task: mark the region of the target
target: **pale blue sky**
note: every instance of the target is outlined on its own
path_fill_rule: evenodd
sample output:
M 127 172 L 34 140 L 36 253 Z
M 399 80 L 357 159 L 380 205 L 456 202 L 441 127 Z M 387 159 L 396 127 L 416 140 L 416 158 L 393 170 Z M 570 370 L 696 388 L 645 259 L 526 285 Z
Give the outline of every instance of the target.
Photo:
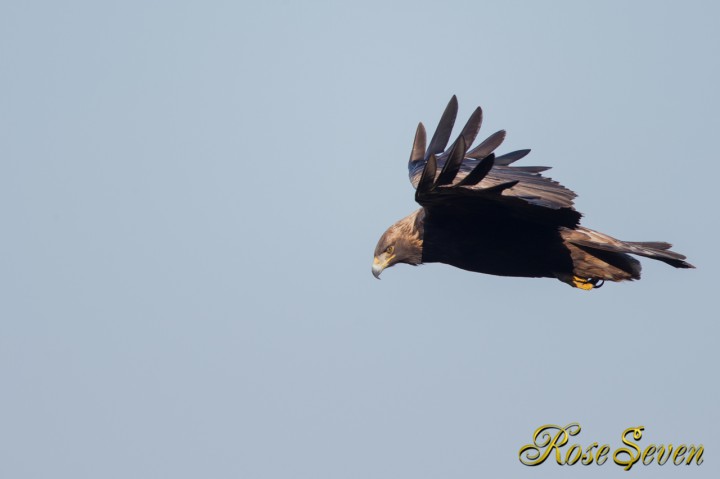
M 540 424 L 580 422 L 579 443 L 620 445 L 620 432 L 630 426 L 645 425 L 644 443 L 704 443 L 707 461 L 701 467 L 636 466 L 633 478 L 718 477 L 718 322 L 715 310 L 719 268 L 717 199 L 720 61 L 719 7 L 713 2 L 353 2 L 70 2 L 5 2 L 0 8 L 0 213 L 0 476 L 4 478 L 343 478 L 619 477 L 619 466 L 521 466 L 516 453 Z M 554 166 L 548 174 L 578 192 L 583 224 L 626 240 L 669 240 L 699 268 L 691 272 L 644 260 L 644 280 L 585 293 L 552 280 L 511 279 L 473 274 L 442 265 L 391 268 L 377 282 L 369 272 L 376 241 L 386 227 L 415 208 L 405 166 L 418 120 L 433 128 L 452 93 L 459 95 L 461 123 L 480 104 L 486 112 L 482 135 L 505 127 L 509 135 L 500 152 L 532 147 L 523 164 Z

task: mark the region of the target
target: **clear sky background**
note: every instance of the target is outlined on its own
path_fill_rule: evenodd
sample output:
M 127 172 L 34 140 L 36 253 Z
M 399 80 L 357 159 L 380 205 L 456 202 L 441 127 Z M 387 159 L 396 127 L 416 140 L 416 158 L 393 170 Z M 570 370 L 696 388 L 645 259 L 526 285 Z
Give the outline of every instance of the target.
M 539 425 L 581 423 L 580 445 L 597 442 L 619 447 L 622 430 L 645 425 L 642 443 L 703 443 L 706 450 L 703 466 L 635 466 L 627 477 L 720 477 L 717 296 L 719 271 L 717 193 L 720 86 L 720 9 L 715 2 L 159 2 L 3 2 L 0 15 L 0 478 L 343 478 L 621 477 L 619 466 L 522 466 L 517 453 Z M 370 270 L 374 245 L 387 226 L 416 208 L 405 167 L 418 120 L 433 128 L 452 93 L 459 95 L 461 123 L 480 104 L 486 115 L 481 137 L 504 127 L 509 135 L 499 152 L 533 148 L 522 164 L 554 166 L 548 174 L 578 192 L 577 208 L 586 214 L 583 224 L 625 240 L 668 240 L 699 269 L 682 271 L 645 259 L 643 280 L 585 293 L 550 279 L 513 279 L 473 274 L 442 265 L 391 268 L 375 281 Z

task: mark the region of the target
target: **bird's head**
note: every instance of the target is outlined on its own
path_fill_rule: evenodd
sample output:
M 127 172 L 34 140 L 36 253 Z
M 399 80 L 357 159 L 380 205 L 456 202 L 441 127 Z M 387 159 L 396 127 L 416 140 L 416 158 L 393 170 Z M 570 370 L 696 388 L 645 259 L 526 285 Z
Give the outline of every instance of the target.
M 373 275 L 378 279 L 383 270 L 398 263 L 417 265 L 422 263 L 422 219 L 421 210 L 419 210 L 394 224 L 383 233 L 375 249 L 372 271 Z

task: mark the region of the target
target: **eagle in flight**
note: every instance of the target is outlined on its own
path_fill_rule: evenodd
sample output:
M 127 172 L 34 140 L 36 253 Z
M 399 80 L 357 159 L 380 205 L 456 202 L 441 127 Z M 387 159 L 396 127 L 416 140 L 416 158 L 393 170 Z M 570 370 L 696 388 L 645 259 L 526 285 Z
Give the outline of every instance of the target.
M 662 261 L 677 268 L 692 268 L 683 255 L 670 250 L 671 245 L 665 242 L 632 242 L 622 241 L 579 225 L 581 214 L 572 206 L 575 193 L 542 174 L 548 167 L 510 166 L 528 154 L 530 150 L 519 150 L 496 157 L 493 151 L 504 141 L 505 131 L 495 133 L 471 149 L 482 123 L 482 109 L 477 107 L 453 144 L 446 150 L 458 110 L 457 98 L 453 95 L 427 148 L 423 123 L 418 125 L 408 165 L 410 181 L 416 190 L 415 197 L 421 208 L 395 223 L 383 233 L 375 249 L 372 273 L 378 279 L 383 270 L 396 264 L 444 263 L 469 271 L 503 276 L 556 278 L 574 287 L 587 290 L 600 287 L 606 281 L 636 280 L 640 278 L 641 264 L 631 254 Z

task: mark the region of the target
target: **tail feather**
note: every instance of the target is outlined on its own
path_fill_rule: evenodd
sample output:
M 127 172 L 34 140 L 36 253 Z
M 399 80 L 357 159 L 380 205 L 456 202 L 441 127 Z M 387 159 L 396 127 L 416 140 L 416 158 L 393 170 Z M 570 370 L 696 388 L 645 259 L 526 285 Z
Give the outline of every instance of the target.
M 671 248 L 672 244 L 665 242 L 625 242 L 626 244 L 653 249 L 660 250 L 667 250 Z
M 686 256 L 670 250 L 672 246 L 670 243 L 664 242 L 624 242 L 633 248 L 633 251 L 629 251 L 631 253 L 665 262 L 677 268 L 695 268 L 693 265 L 685 261 Z
M 625 242 L 587 228 L 581 227 L 575 229 L 562 229 L 561 234 L 572 256 L 574 267 L 574 273 L 578 276 L 616 281 L 640 279 L 640 263 L 629 255 L 631 254 L 658 260 L 677 268 L 695 268 L 691 264 L 685 261 L 686 257 L 679 253 L 670 250 L 671 244 L 664 242 Z

